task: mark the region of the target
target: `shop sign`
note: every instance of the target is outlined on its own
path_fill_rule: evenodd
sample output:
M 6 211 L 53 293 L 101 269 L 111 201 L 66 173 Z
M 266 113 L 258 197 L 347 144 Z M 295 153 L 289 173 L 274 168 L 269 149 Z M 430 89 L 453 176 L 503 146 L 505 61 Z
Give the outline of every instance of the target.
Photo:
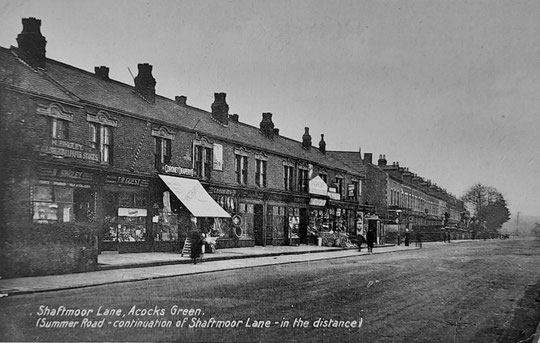
M 118 216 L 135 217 L 146 217 L 147 215 L 147 211 L 146 209 L 132 208 L 118 208 Z
M 356 195 L 355 193 L 356 189 L 355 184 L 349 184 L 347 185 L 348 189 L 348 196 L 351 197 L 355 197 Z
M 167 164 L 163 165 L 163 172 L 165 173 L 178 175 L 183 176 L 194 176 L 194 170 L 191 168 L 185 168 L 177 166 L 171 166 Z
M 309 204 L 311 206 L 317 206 L 324 207 L 326 204 L 326 199 L 311 198 Z
M 214 142 L 213 147 L 213 170 L 223 171 L 223 146 L 220 144 L 215 144 Z
M 93 179 L 93 174 L 87 172 L 66 168 L 56 168 L 40 167 L 38 173 L 40 177 L 52 177 L 66 179 L 75 180 L 79 180 L 91 182 Z
M 50 145 L 37 145 L 34 150 L 37 152 L 55 156 L 56 157 L 65 157 L 79 159 L 89 161 L 99 162 L 100 161 L 98 153 L 88 152 L 83 151 L 84 148 L 82 144 L 77 143 L 73 142 L 55 139 L 52 139 Z
M 335 192 L 330 192 L 329 190 L 328 194 L 329 198 L 333 200 L 341 200 L 341 195 L 339 193 Z
M 118 175 L 108 174 L 106 177 L 106 183 L 109 184 L 116 184 L 130 186 L 148 187 L 149 185 L 149 181 L 150 180 L 133 177 L 129 177 Z
M 40 180 L 39 179 L 38 184 L 43 185 L 51 185 L 63 187 L 83 188 L 90 189 L 91 185 L 89 184 L 85 184 L 73 182 L 54 181 L 44 180 Z
M 211 186 L 207 188 L 209 193 L 224 195 L 235 196 L 236 194 L 236 190 L 232 189 L 228 189 Z
M 244 198 L 259 199 L 264 199 L 264 193 L 260 191 L 251 191 L 241 190 L 239 193 L 240 196 Z
M 328 186 L 320 176 L 316 176 L 316 177 L 310 180 L 309 183 L 309 193 L 314 194 L 326 196 L 328 193 Z

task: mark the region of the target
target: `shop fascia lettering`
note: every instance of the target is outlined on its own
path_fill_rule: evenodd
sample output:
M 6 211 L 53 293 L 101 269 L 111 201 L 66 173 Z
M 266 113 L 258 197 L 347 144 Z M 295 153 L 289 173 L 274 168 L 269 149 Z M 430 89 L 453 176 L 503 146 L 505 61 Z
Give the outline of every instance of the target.
M 194 172 L 193 169 L 189 168 L 185 168 L 177 166 L 172 166 L 165 164 L 163 167 L 163 172 L 169 174 L 173 174 L 183 176 L 194 176 Z

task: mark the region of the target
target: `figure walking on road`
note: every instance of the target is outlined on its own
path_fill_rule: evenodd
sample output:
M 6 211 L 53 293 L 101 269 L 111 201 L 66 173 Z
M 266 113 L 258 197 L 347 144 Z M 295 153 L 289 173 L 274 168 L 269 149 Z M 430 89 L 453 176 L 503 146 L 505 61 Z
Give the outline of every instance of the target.
M 373 248 L 375 236 L 373 229 L 368 229 L 368 231 L 366 235 L 366 240 L 368 247 L 368 251 L 371 255 Z
M 420 232 L 416 232 L 416 247 L 422 248 L 422 234 Z

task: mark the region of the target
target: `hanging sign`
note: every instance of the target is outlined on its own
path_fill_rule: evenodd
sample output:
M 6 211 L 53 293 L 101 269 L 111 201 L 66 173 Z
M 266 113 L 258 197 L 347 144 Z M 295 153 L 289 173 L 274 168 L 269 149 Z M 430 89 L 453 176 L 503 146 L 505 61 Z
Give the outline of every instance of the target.
M 309 181 L 309 193 L 314 194 L 326 196 L 328 195 L 328 186 L 320 176 L 315 177 Z

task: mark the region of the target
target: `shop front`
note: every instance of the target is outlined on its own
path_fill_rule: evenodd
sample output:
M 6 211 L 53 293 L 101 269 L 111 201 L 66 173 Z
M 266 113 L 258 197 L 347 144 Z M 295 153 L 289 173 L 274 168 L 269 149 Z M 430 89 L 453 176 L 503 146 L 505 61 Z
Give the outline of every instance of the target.
M 105 175 L 102 187 L 103 223 L 104 228 L 100 247 L 101 251 L 117 251 L 121 253 L 134 252 L 146 252 L 151 251 L 151 242 L 149 228 L 149 193 L 150 179 L 131 175 L 113 173 L 109 173 Z
M 152 207 L 152 226 L 154 251 L 182 251 L 185 240 L 189 235 L 191 230 L 196 229 L 203 233 L 209 246 L 215 248 L 218 240 L 226 234 L 227 226 L 230 221 L 231 216 L 205 189 L 197 179 L 179 176 L 160 174 Z M 235 207 L 232 202 L 228 202 L 229 211 Z
M 58 165 L 51 165 L 45 164 L 37 168 L 37 178 L 33 183 L 30 196 L 32 216 L 32 222 L 37 223 L 49 224 L 52 223 L 90 223 L 94 221 L 97 208 L 97 195 L 96 188 L 97 176 L 94 171 L 80 168 L 74 168 Z

